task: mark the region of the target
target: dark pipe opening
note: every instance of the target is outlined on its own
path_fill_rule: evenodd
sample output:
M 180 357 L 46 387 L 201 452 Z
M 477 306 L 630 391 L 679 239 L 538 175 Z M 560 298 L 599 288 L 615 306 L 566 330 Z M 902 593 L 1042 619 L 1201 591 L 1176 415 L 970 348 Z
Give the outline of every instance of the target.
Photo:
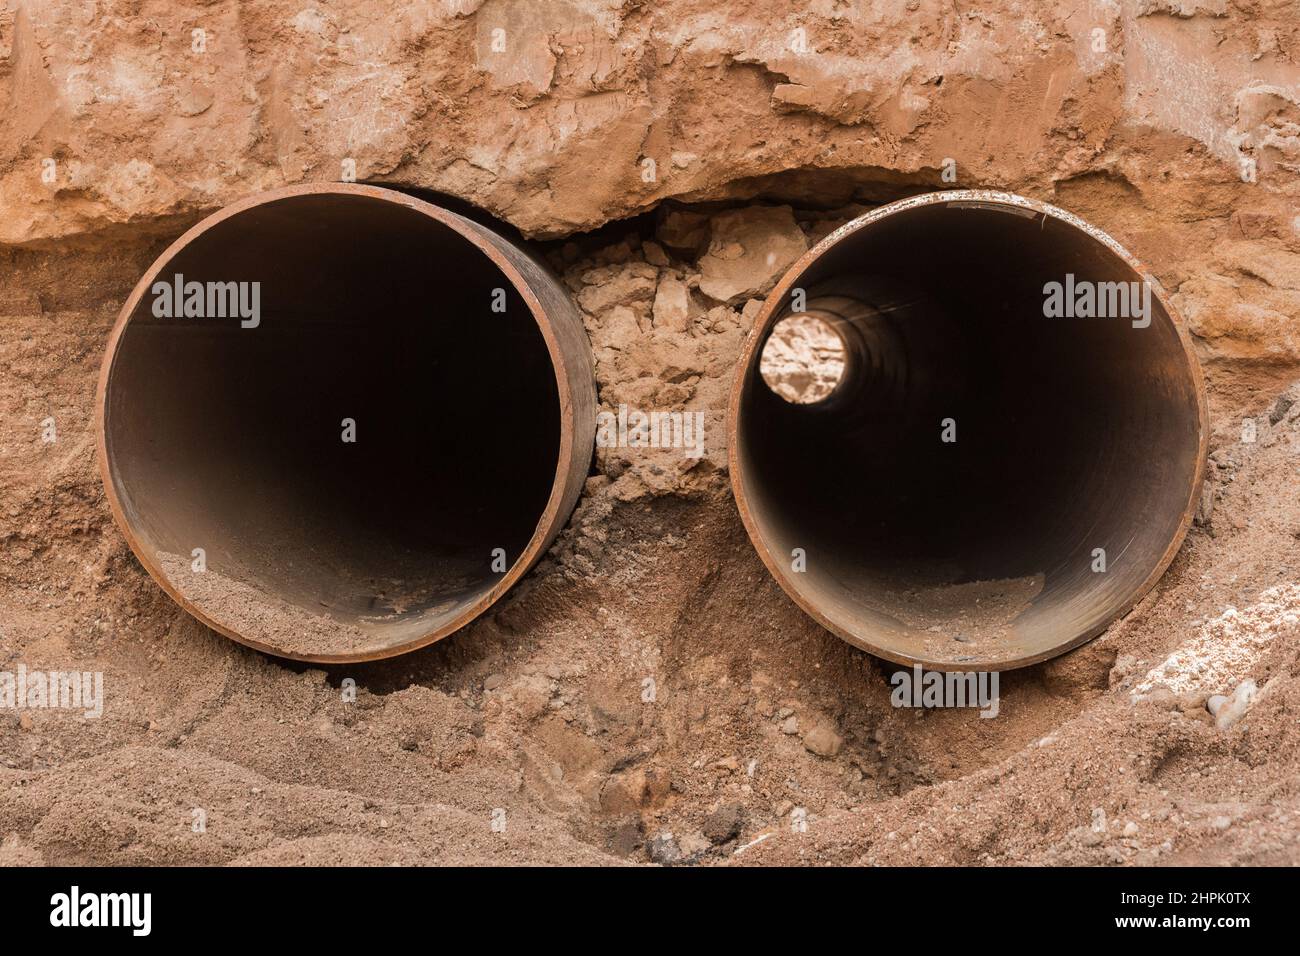
M 124 325 L 104 385 L 103 447 L 113 487 L 142 556 L 154 555 L 165 580 L 210 623 L 256 646 L 315 660 L 382 656 L 456 622 L 497 587 L 537 533 L 561 469 L 561 406 L 555 369 L 539 324 L 519 291 L 485 250 L 445 223 L 405 204 L 360 194 L 321 192 L 288 196 L 252 206 L 210 225 L 166 260 L 154 281 L 260 283 L 260 314 L 255 328 L 244 317 L 155 316 L 153 288 L 146 291 Z M 205 552 L 206 570 L 194 571 L 194 548 Z M 355 423 L 355 441 L 345 441 L 345 418 Z
M 779 286 L 748 356 L 733 406 L 733 478 L 751 534 L 785 588 L 843 637 L 894 660 L 958 669 L 1004 668 L 1048 657 L 1092 637 L 1134 601 L 1167 564 L 1181 539 L 1201 473 L 1203 409 L 1199 373 L 1161 297 L 1153 287 L 1147 327 L 1141 317 L 1048 318 L 1043 314 L 1047 282 L 1143 283 L 1131 260 L 1083 226 L 1023 205 L 941 201 L 929 200 L 876 218 L 814 253 Z M 798 288 L 810 313 L 834 316 L 847 346 L 845 378 L 827 401 L 801 406 L 782 399 L 762 382 L 757 359 L 774 323 L 789 315 Z M 807 570 L 797 571 L 798 548 Z

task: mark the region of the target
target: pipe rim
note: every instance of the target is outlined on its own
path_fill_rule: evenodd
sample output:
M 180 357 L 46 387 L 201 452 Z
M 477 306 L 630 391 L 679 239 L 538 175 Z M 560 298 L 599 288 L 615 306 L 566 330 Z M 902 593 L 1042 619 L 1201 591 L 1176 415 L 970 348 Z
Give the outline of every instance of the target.
M 477 234 L 478 224 L 418 198 L 396 190 L 368 184 L 331 182 L 290 185 L 248 196 L 213 213 L 194 224 L 157 256 L 123 304 L 108 338 L 97 382 L 94 410 L 97 469 L 115 522 L 135 556 L 151 577 L 182 609 L 216 632 L 244 646 L 280 658 L 320 664 L 357 663 L 390 658 L 428 646 L 467 626 L 502 598 L 540 559 L 570 516 L 565 498 L 578 499 L 568 481 L 576 445 L 575 404 L 571 381 L 587 380 L 570 377 L 583 371 L 570 366 L 540 299 L 517 267 L 495 245 Z M 314 195 L 349 195 L 365 197 L 406 207 L 430 217 L 456 232 L 491 260 L 525 301 L 547 346 L 557 382 L 561 432 L 555 475 L 546 505 L 524 550 L 494 585 L 450 621 L 424 635 L 391 646 L 354 653 L 312 654 L 288 650 L 239 633 L 211 616 L 175 588 L 131 526 L 114 481 L 107 448 L 106 431 L 107 389 L 122 337 L 137 307 L 157 277 L 181 249 L 211 228 L 249 209 L 286 199 Z
M 1067 211 L 1044 202 L 997 190 L 946 190 L 905 198 L 875 209 L 833 230 L 790 266 L 767 297 L 745 341 L 733 375 L 727 413 L 728 470 L 735 502 L 749 539 L 769 572 L 797 606 L 837 637 L 870 654 L 896 664 L 942 671 L 1007 671 L 1046 661 L 1079 647 L 1098 636 L 1142 601 L 1164 574 L 1182 546 L 1198 506 L 1207 465 L 1209 418 L 1204 377 L 1186 322 L 1173 305 L 1165 289 L 1144 264 L 1107 233 Z M 1199 439 L 1195 470 L 1179 527 L 1154 568 L 1129 599 L 1101 623 L 1052 648 L 1018 658 L 996 661 L 972 661 L 973 668 L 949 661 L 937 661 L 880 647 L 839 627 L 802 596 L 765 541 L 750 510 L 738 451 L 740 406 L 746 379 L 760 357 L 759 348 L 768 330 L 775 324 L 788 291 L 813 263 L 841 241 L 887 217 L 915 208 L 950 202 L 966 202 L 1019 208 L 1063 221 L 1098 240 L 1151 284 L 1152 291 L 1168 314 L 1182 348 L 1196 400 Z

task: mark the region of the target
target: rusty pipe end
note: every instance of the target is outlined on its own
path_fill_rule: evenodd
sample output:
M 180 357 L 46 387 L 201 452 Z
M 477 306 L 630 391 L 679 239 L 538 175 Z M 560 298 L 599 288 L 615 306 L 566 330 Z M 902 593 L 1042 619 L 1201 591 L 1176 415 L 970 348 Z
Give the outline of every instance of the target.
M 332 183 L 293 186 L 246 198 L 201 221 L 169 246 L 136 285 L 112 329 L 99 378 L 96 406 L 97 460 L 112 513 L 134 553 L 160 586 L 197 619 L 236 641 L 277 656 L 323 663 L 375 660 L 419 648 L 451 634 L 489 608 L 545 553 L 576 504 L 592 460 L 596 400 L 589 344 L 575 306 L 556 280 L 528 254 L 486 227 L 414 197 L 376 186 Z
M 768 569 L 796 603 L 839 637 L 888 661 L 943 670 L 1006 670 L 1045 660 L 1088 641 L 1135 604 L 1169 566 L 1191 524 L 1204 474 L 1208 430 L 1204 382 L 1184 324 L 1155 278 L 1111 237 L 1061 209 L 1006 193 L 963 189 L 914 197 L 882 207 L 837 229 L 801 258 L 773 289 L 747 340 L 733 381 L 728 410 L 729 461 L 734 495 L 748 534 Z M 803 405 L 785 401 L 762 381 L 759 357 L 778 323 L 799 311 L 834 316 L 829 324 L 845 345 L 845 376 L 825 401 Z M 1070 295 L 1089 286 L 1115 296 L 1121 284 L 1149 302 L 1144 315 L 1087 316 L 1083 307 L 1053 318 L 1054 282 Z

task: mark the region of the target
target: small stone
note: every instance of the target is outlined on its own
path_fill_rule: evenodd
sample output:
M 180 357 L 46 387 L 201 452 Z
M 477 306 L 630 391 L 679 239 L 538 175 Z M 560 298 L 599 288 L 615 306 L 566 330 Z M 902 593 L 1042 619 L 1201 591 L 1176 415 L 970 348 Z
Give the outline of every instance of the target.
M 1125 826 L 1122 832 L 1125 837 L 1131 837 L 1135 835 L 1139 832 L 1139 827 L 1137 823 L 1130 821 Z
M 214 90 L 209 86 L 199 83 L 189 82 L 177 98 L 176 104 L 178 113 L 182 116 L 189 117 L 197 116 L 207 111 L 212 105 L 215 100 Z
M 744 807 L 739 804 L 726 804 L 712 811 L 706 819 L 702 828 L 704 836 L 710 840 L 714 845 L 720 845 L 738 837 L 744 824 Z
M 794 735 L 798 733 L 799 726 L 797 716 L 792 715 L 786 718 L 782 723 L 780 728 L 783 733 L 789 735 Z
M 1253 679 L 1245 679 L 1236 689 L 1231 697 L 1220 703 L 1214 711 L 1216 727 L 1220 730 L 1227 730 L 1237 724 L 1245 715 L 1258 694 L 1258 690 Z
M 591 270 L 583 275 L 584 288 L 577 295 L 578 304 L 589 314 L 596 315 L 604 313 L 616 306 L 631 306 L 638 302 L 650 302 L 657 287 L 658 270 L 647 263 L 631 263 L 625 266 L 607 266 Z
M 678 841 L 682 862 L 690 863 L 702 856 L 713 846 L 708 839 L 699 831 L 691 831 L 680 837 Z
M 595 255 L 597 261 L 609 264 L 625 264 L 630 260 L 633 254 L 634 237 L 629 236 L 622 239 L 597 251 Z M 635 243 L 639 245 L 639 241 Z
M 704 245 L 708 240 L 708 217 L 702 214 L 670 209 L 663 217 L 656 230 L 656 238 L 665 247 L 686 253 L 693 257 Z
M 744 298 L 764 294 L 772 288 L 776 281 L 808 248 L 808 241 L 798 226 L 789 206 L 755 206 L 721 213 L 712 219 L 710 248 L 699 262 L 701 272 L 700 291 L 720 302 L 737 302 Z
M 804 746 L 811 752 L 819 756 L 827 758 L 836 756 L 842 748 L 844 740 L 830 723 L 820 723 L 812 728 L 804 737 Z
M 1211 826 L 1217 830 L 1227 830 L 1231 825 L 1231 819 L 1226 816 L 1217 816 L 1211 820 Z
M 1290 409 L 1295 403 L 1295 399 L 1288 395 L 1284 394 L 1278 398 L 1272 410 L 1269 415 L 1269 420 L 1270 424 L 1275 425 L 1279 423 Z
M 504 681 L 503 674 L 495 673 L 488 676 L 484 681 L 484 690 L 489 691 L 495 690 L 501 686 Z
M 679 846 L 671 833 L 664 831 L 652 838 L 648 846 L 648 852 L 651 860 L 656 863 L 667 866 L 679 862 L 682 856 Z
M 667 267 L 670 263 L 665 251 L 660 244 L 652 240 L 645 240 L 642 245 L 642 251 L 646 261 L 656 266 L 663 267 Z
M 681 280 L 670 274 L 664 274 L 659 281 L 653 304 L 653 324 L 655 328 L 684 332 L 690 323 L 689 306 L 690 302 L 688 289 Z

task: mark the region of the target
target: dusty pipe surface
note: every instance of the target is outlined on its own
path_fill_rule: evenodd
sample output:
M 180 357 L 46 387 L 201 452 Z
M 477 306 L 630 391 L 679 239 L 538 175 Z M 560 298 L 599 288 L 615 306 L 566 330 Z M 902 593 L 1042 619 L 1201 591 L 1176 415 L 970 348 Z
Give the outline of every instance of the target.
M 171 245 L 142 278 L 120 313 L 102 366 L 97 399 L 98 461 L 113 514 L 139 560 L 162 587 L 194 616 L 228 637 L 268 653 L 317 663 L 385 658 L 429 644 L 467 624 L 501 597 L 545 551 L 570 515 L 588 473 L 594 444 L 595 394 L 589 344 L 576 308 L 560 285 L 527 253 L 483 225 L 398 191 L 352 183 L 294 186 L 249 198 L 202 220 Z
M 1186 331 L 1159 285 L 1115 240 L 1064 211 L 1021 197 L 985 191 L 957 191 L 913 197 L 884 207 L 839 228 L 798 261 L 772 292 L 745 346 L 731 393 L 728 424 L 732 487 L 748 534 L 773 575 L 799 605 L 842 639 L 887 660 L 945 670 L 1005 670 L 1050 658 L 1092 639 L 1139 600 L 1169 566 L 1189 526 L 1203 483 L 1208 428 L 1203 379 Z M 827 398 L 809 405 L 787 402 L 764 383 L 759 366 L 764 345 L 779 322 L 800 311 L 823 320 L 844 342 L 845 372 Z

